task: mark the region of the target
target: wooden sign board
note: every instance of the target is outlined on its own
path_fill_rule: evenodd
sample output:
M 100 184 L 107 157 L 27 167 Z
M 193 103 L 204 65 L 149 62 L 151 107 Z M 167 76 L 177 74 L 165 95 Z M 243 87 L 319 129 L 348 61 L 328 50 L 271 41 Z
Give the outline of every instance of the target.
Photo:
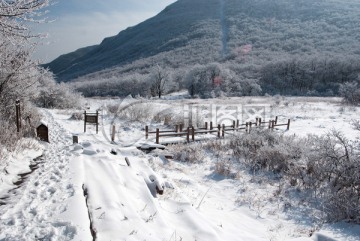
M 48 131 L 48 127 L 46 125 L 42 124 L 38 126 L 36 130 L 37 130 L 37 136 L 40 140 L 44 141 L 49 142 Z
M 89 123 L 95 124 L 98 123 L 98 116 L 96 115 L 87 115 L 85 116 L 85 120 L 88 124 Z
M 98 122 L 98 117 L 99 115 L 97 110 L 96 113 L 87 113 L 85 110 L 84 115 L 84 132 L 86 132 L 86 125 L 87 123 L 96 125 L 96 133 L 98 133 L 98 126 L 99 120 Z

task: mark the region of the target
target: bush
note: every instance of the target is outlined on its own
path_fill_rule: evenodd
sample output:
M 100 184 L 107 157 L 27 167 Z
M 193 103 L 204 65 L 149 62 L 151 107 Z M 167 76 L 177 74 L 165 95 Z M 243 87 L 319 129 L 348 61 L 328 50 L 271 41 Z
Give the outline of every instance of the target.
M 354 81 L 352 82 L 347 82 L 343 84 L 340 85 L 339 93 L 343 98 L 345 103 L 351 104 L 354 105 L 359 105 L 360 103 L 360 87 L 358 83 Z
M 33 102 L 38 106 L 44 108 L 57 108 L 61 109 L 78 108 L 81 106 L 81 100 L 82 98 L 80 94 L 74 91 L 68 86 L 62 83 L 58 85 L 53 78 L 51 73 L 44 71 L 44 72 L 39 81 L 41 85 L 38 96 L 37 94 L 33 99 Z
M 175 145 L 169 146 L 169 150 L 174 153 L 174 159 L 182 162 L 197 163 L 204 161 L 206 155 L 201 145 L 199 144 L 193 144 L 189 145 L 185 144 L 179 144 Z

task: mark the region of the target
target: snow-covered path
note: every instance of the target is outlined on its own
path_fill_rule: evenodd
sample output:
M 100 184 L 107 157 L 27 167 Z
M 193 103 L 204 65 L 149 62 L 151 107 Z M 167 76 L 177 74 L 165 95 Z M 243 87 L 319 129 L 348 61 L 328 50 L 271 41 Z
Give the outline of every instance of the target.
M 60 213 L 65 211 L 66 207 L 64 201 L 74 194 L 74 190 L 70 180 L 67 176 L 69 171 L 69 159 L 70 153 L 68 147 L 70 143 L 70 138 L 66 135 L 66 131 L 55 121 L 49 112 L 43 111 L 51 128 L 50 134 L 51 143 L 46 145 L 46 150 L 41 158 L 41 162 L 38 169 L 34 171 L 16 191 L 13 191 L 13 195 L 7 199 L 7 204 L 0 207 L 1 218 L 0 219 L 0 240 L 51 240 L 55 237 L 58 237 L 53 240 L 70 240 L 74 235 L 75 228 L 69 223 L 56 221 L 56 218 Z

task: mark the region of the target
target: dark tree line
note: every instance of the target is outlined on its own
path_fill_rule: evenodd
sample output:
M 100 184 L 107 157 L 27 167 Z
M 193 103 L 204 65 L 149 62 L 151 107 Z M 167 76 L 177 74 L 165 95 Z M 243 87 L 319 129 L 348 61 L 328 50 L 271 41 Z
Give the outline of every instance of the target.
M 269 64 L 263 67 L 261 71 L 260 82 L 264 93 L 287 95 L 315 95 L 326 96 L 339 95 L 339 89 L 342 84 L 349 82 L 356 81 L 360 73 L 360 66 L 359 62 L 353 59 L 347 59 L 331 58 L 317 59 L 292 59 Z

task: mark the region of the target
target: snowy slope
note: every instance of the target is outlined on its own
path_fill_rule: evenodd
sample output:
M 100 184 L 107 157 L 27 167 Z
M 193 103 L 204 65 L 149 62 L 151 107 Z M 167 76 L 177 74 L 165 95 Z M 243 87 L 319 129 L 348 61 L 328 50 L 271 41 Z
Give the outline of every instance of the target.
M 214 173 L 214 160 L 208 159 L 200 164 L 187 164 L 141 152 L 133 145 L 128 144 L 134 141 L 144 142 L 141 124 L 124 122 L 116 124 L 127 124 L 128 128 L 122 128 L 115 143 L 109 141 L 109 131 L 112 120 L 104 111 L 99 134 L 96 134 L 94 126 L 89 126 L 87 132 L 83 134 L 83 122 L 69 119 L 71 113 L 57 110 L 44 110 L 44 115 L 49 124 L 50 134 L 50 144 L 43 143 L 43 154 L 38 169 L 28 176 L 18 189 L 11 190 L 11 185 L 0 185 L 0 192 L 2 196 L 7 193 L 8 198 L 3 200 L 5 205 L 0 206 L 0 240 L 157 240 L 205 240 L 243 241 L 256 240 L 290 240 L 294 241 L 347 240 L 351 241 L 360 240 L 360 228 L 356 225 L 341 223 L 333 225 L 326 225 L 312 237 L 308 237 L 313 227 L 307 223 L 307 213 L 299 213 L 298 218 L 290 217 L 282 211 L 282 204 L 269 203 L 264 206 L 255 200 L 260 200 L 271 193 L 274 188 L 270 183 L 258 183 L 244 172 L 239 179 L 225 178 Z M 350 120 L 358 117 L 359 107 L 342 113 L 332 111 L 339 103 L 337 99 L 316 100 L 283 99 L 278 105 L 273 114 L 284 115 L 294 120 L 289 134 L 302 132 L 323 133 L 332 122 L 336 126 L 341 125 L 346 134 L 351 134 Z M 120 100 L 89 100 L 90 105 L 95 108 L 109 103 L 120 102 Z M 319 115 L 323 117 L 324 128 L 312 125 L 311 118 L 317 119 Z M 216 101 L 220 103 L 242 102 L 249 103 L 249 99 L 225 99 Z M 154 101 L 155 106 L 166 106 L 169 101 Z M 72 144 L 72 137 L 76 133 L 79 137 L 79 144 Z M 157 194 L 156 187 L 164 187 L 163 195 Z M 171 105 L 182 104 L 187 100 L 174 100 Z M 0 172 L 2 180 L 11 175 Z M 244 189 L 253 190 L 250 195 L 245 195 Z M 301 112 L 302 106 L 306 104 L 306 111 Z M 265 99 L 251 99 L 254 103 Z M 17 168 L 19 173 L 28 171 Z M 127 156 L 130 166 L 124 161 Z M 197 100 L 205 104 L 209 101 Z M 305 119 L 295 118 L 302 115 Z

